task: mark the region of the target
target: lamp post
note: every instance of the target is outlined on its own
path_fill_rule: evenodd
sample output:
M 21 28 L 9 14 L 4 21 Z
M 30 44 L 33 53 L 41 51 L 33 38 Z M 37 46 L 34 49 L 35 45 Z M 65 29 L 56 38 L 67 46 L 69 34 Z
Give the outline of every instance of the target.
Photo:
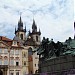
M 9 75 L 10 75 L 10 48 L 9 46 L 8 51 L 9 60 L 8 63 L 8 68 L 9 70 L 8 71 Z

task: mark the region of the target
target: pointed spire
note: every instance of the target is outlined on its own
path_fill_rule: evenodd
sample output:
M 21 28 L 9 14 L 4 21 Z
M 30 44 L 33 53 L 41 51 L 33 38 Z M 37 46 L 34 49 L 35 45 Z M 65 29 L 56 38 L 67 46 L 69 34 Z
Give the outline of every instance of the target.
M 74 40 L 75 38 L 75 21 L 74 23 Z
M 19 23 L 22 23 L 21 14 L 20 17 Z
M 21 18 L 21 14 L 22 14 L 20 11 L 20 22 L 22 22 Z
M 26 31 L 26 24 L 25 26 L 25 33 Z
M 32 32 L 37 32 L 37 27 L 35 23 L 35 20 L 33 18 L 32 30 Z
M 39 27 L 39 31 L 40 33 L 40 29 Z
M 31 33 L 29 29 L 29 35 Z
M 35 20 L 33 18 L 33 23 L 35 26 Z
M 18 22 L 18 30 L 23 30 L 23 23 L 21 17 L 21 16 L 20 14 L 20 18 Z
M 41 32 L 39 27 L 39 33 L 41 36 Z
M 16 33 L 16 26 L 15 28 L 15 35 Z

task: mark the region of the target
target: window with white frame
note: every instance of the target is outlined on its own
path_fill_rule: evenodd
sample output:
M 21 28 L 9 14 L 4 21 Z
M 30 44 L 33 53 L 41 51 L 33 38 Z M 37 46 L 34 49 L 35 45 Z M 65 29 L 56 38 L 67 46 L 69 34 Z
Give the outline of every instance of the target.
M 2 49 L 0 49 L 0 53 L 2 53 Z
M 26 75 L 26 72 L 24 70 L 23 75 Z
M 10 61 L 10 65 L 14 65 L 14 59 L 11 59 Z
M 4 61 L 4 65 L 8 65 L 8 59 L 5 59 Z
M 0 65 L 2 65 L 2 59 L 0 59 Z
M 4 53 L 8 53 L 8 49 L 4 49 Z
M 14 73 L 10 73 L 10 75 L 14 75 Z
M 19 62 L 17 60 L 16 62 L 16 66 L 19 66 Z
M 16 75 L 19 75 L 19 72 L 16 72 Z
M 26 57 L 26 53 L 24 51 L 24 57 Z
M 13 45 L 17 45 L 17 42 L 15 41 L 13 41 Z
M 10 54 L 14 54 L 14 50 L 12 50 L 11 49 Z
M 24 65 L 25 67 L 26 63 L 24 60 Z
M 15 50 L 15 54 L 18 55 L 19 55 L 19 50 Z

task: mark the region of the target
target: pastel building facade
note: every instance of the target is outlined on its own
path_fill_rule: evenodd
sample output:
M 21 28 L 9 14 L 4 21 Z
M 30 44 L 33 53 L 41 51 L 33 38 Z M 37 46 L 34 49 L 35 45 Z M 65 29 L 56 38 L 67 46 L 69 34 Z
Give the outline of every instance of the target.
M 22 49 L 23 49 L 18 42 L 15 41 L 2 36 L 0 36 L 0 75 L 21 75 L 22 73 Z

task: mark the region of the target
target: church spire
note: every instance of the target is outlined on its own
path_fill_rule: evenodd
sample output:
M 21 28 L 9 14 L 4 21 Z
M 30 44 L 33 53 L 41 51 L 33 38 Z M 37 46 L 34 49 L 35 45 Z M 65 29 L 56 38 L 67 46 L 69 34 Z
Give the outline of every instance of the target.
M 37 27 L 35 23 L 35 20 L 33 18 L 32 30 L 32 32 L 37 32 Z
M 25 34 L 26 32 L 26 24 L 25 26 Z
M 39 27 L 39 33 L 41 36 L 41 32 Z
M 20 15 L 19 23 L 23 23 L 21 17 L 21 12 Z
M 15 35 L 16 33 L 16 26 L 15 28 Z
M 23 30 L 23 23 L 21 17 L 21 16 L 20 14 L 20 18 L 18 22 L 18 30 Z

